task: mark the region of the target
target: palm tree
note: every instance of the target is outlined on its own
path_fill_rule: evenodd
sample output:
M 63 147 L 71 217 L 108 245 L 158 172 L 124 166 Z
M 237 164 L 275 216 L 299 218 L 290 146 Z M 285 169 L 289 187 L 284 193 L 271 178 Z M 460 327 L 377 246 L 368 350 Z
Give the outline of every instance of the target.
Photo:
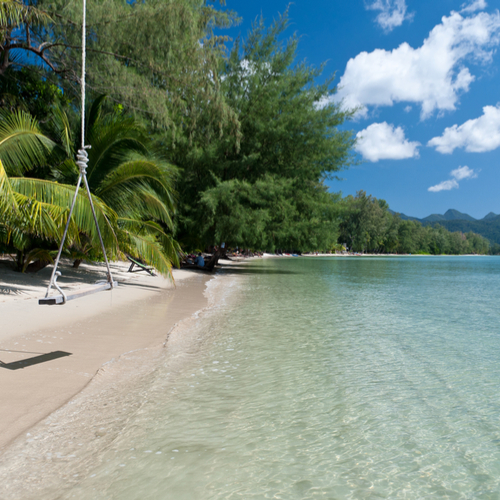
M 175 169 L 148 151 L 145 135 L 135 122 L 116 113 L 102 113 L 103 98 L 98 98 L 90 109 L 87 131 L 87 142 L 91 143 L 88 177 L 106 247 L 113 258 L 123 251 L 155 267 L 163 274 L 171 276 L 172 263 L 177 265 L 180 248 L 171 235 L 174 206 L 173 185 Z M 60 241 L 62 229 L 66 223 L 78 169 L 73 159 L 74 146 L 67 116 L 60 110 L 56 110 L 51 125 L 51 134 L 56 140 L 49 139 L 30 115 L 22 112 L 0 114 L 0 160 L 4 162 L 0 169 L 0 242 L 17 250 L 18 270 L 26 270 L 34 256 L 45 263 L 50 261 L 54 243 Z M 67 242 L 65 246 L 66 252 L 80 257 L 97 258 L 99 245 L 88 201 L 83 191 L 78 196 Z M 44 180 L 20 176 L 38 166 L 45 166 L 50 163 L 50 172 Z
M 38 260 L 41 268 L 52 260 L 51 250 L 55 242 L 59 241 L 69 213 L 69 206 L 74 193 L 74 187 L 60 184 L 42 179 L 29 178 L 22 175 L 37 166 L 42 165 L 53 155 L 58 146 L 42 133 L 36 121 L 27 113 L 20 111 L 13 113 L 0 112 L 0 243 L 11 250 L 15 250 L 18 270 L 25 272 L 32 260 Z M 93 222 L 88 199 L 81 193 L 78 197 L 69 233 L 69 245 L 78 242 L 81 234 L 87 235 L 94 244 L 98 245 L 98 236 Z M 116 223 L 116 214 L 100 200 L 96 196 L 93 201 L 105 241 L 113 255 L 117 255 L 118 249 L 117 241 L 113 227 Z
M 105 112 L 104 107 L 106 96 L 99 96 L 88 109 L 85 135 L 86 143 L 92 145 L 88 152 L 89 160 L 87 175 L 90 191 L 117 213 L 117 235 L 121 250 L 152 265 L 165 274 L 170 274 L 172 264 L 179 266 L 180 247 L 172 237 L 173 227 L 172 215 L 175 211 L 175 199 L 173 186 L 177 172 L 176 168 L 161 158 L 159 154 L 151 149 L 151 143 L 142 127 L 132 118 L 124 116 L 120 111 L 115 109 Z M 66 160 L 51 170 L 54 180 L 74 184 L 78 175 L 78 169 L 73 159 L 78 146 L 74 137 L 80 138 L 80 133 L 72 135 L 67 117 L 61 110 L 55 110 L 53 124 L 53 135 L 59 136 L 59 141 L 67 155 Z

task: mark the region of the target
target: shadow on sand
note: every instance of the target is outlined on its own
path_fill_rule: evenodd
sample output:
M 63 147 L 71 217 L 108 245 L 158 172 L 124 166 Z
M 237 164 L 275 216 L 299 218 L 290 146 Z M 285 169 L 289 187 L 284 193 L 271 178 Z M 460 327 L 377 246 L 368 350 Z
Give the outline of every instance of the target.
M 61 351 L 56 351 L 44 354 L 30 358 L 14 362 L 8 363 L 4 363 L 0 360 L 0 368 L 3 368 L 11 370 L 15 370 L 22 369 L 26 367 L 31 366 L 64 357 L 72 355 L 72 353 Z M 18 351 L 7 351 L 10 352 L 20 352 Z

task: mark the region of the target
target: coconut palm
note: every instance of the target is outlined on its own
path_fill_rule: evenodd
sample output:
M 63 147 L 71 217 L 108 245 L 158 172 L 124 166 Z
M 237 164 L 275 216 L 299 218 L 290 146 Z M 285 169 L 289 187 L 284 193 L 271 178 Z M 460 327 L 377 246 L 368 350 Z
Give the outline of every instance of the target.
M 16 251 L 17 270 L 25 272 L 33 259 L 38 263 L 33 266 L 33 270 L 40 269 L 52 261 L 53 248 L 61 238 L 69 213 L 69 209 L 74 193 L 74 187 L 46 180 L 23 177 L 13 177 L 9 178 L 0 159 L 0 243 L 7 247 Z M 89 201 L 84 193 L 80 192 L 77 198 L 67 237 L 67 246 L 78 245 L 83 236 L 89 239 L 96 248 L 100 244 L 92 215 Z M 106 246 L 111 255 L 116 256 L 118 252 L 118 244 L 114 228 L 116 224 L 116 214 L 96 197 L 92 197 L 101 231 Z
M 117 213 L 117 235 L 121 250 L 154 266 L 161 272 L 170 274 L 172 263 L 178 266 L 180 247 L 172 238 L 173 226 L 172 216 L 175 210 L 175 199 L 173 185 L 177 171 L 173 166 L 161 158 L 150 146 L 151 142 L 146 135 L 144 129 L 132 118 L 124 116 L 119 110 L 104 111 L 106 96 L 100 96 L 90 105 L 87 115 L 85 142 L 92 146 L 88 151 L 89 161 L 87 171 L 87 178 L 91 192 Z M 73 159 L 79 146 L 77 141 L 81 134 L 72 134 L 67 117 L 61 110 L 56 110 L 52 124 L 53 135 L 59 137 L 59 142 L 67 153 L 67 159 L 52 169 L 53 179 L 68 183 L 74 183 L 79 172 Z
M 106 113 L 102 111 L 103 97 L 93 103 L 88 115 L 87 140 L 92 146 L 89 156 L 88 178 L 106 247 L 113 258 L 121 251 L 142 259 L 163 274 L 171 275 L 172 263 L 178 264 L 179 245 L 171 237 L 174 200 L 172 186 L 176 170 L 148 150 L 146 138 L 141 128 L 131 119 L 125 118 L 116 112 Z M 7 244 L 17 249 L 18 269 L 25 270 L 34 256 L 49 263 L 55 242 L 59 241 L 67 218 L 78 170 L 73 157 L 76 148 L 67 117 L 61 110 L 55 109 L 50 131 L 53 141 L 40 130 L 38 124 L 26 112 L 0 114 L 0 158 L 6 165 L 0 169 L 0 215 L 4 215 L 0 224 L 0 243 Z M 78 196 L 67 242 L 65 246 L 66 253 L 77 258 L 96 258 L 99 253 L 99 245 L 88 200 L 82 189 Z M 46 178 L 11 177 L 50 163 L 50 169 L 44 168 Z

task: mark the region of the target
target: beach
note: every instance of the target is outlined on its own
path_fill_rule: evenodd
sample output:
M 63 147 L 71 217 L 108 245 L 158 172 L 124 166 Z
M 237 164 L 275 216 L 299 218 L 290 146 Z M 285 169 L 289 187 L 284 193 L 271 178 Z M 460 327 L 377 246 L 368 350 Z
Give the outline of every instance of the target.
M 0 268 L 0 365 L 1 371 L 0 398 L 3 403 L 0 408 L 0 454 L 17 436 L 24 435 L 34 425 L 45 418 L 76 395 L 98 374 L 104 375 L 106 364 L 134 351 L 153 351 L 163 346 L 170 332 L 175 325 L 208 305 L 204 291 L 208 276 L 187 271 L 173 270 L 174 282 L 159 276 L 153 277 L 144 272 L 128 273 L 128 263 L 112 263 L 113 278 L 121 284 L 115 289 L 94 294 L 69 302 L 63 306 L 39 306 L 36 298 L 43 297 L 50 277 L 51 268 L 47 268 L 34 275 L 15 273 L 9 269 L 4 260 Z M 63 277 L 60 281 L 61 286 L 68 289 L 82 288 L 105 275 L 103 265 L 82 265 L 77 272 L 67 264 L 62 266 Z

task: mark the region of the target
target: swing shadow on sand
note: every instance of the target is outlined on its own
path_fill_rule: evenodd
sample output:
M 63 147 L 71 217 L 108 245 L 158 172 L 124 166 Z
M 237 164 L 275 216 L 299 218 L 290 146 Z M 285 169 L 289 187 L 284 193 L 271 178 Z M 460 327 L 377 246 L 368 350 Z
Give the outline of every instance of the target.
M 43 363 L 54 360 L 60 358 L 72 355 L 72 353 L 61 351 L 55 351 L 43 354 L 33 357 L 9 363 L 5 363 L 0 360 L 0 368 L 3 368 L 11 370 L 16 370 Z M 7 352 L 19 352 L 17 351 L 4 351 Z

